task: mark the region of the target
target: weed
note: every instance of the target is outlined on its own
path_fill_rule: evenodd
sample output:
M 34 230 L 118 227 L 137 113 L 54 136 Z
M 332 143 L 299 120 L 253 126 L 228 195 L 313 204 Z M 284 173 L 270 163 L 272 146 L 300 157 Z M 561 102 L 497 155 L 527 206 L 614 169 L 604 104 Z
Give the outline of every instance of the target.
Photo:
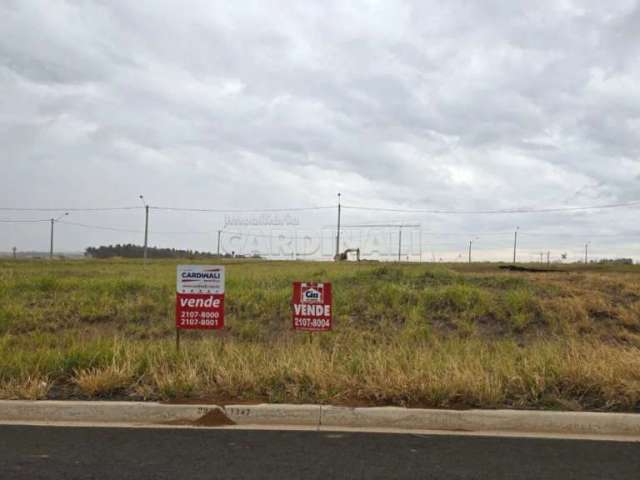
M 180 355 L 174 349 L 174 321 L 175 261 L 152 261 L 143 270 L 139 261 L 91 261 L 79 262 L 0 261 L 0 398 L 34 398 L 81 396 L 86 398 L 248 400 L 299 402 L 391 404 L 432 407 L 549 408 L 636 411 L 640 406 L 640 270 L 634 267 L 579 269 L 574 273 L 520 274 L 499 272 L 495 265 L 441 265 L 319 264 L 311 262 L 230 262 L 227 267 L 227 328 L 222 337 L 212 339 L 212 332 L 185 332 Z M 289 305 L 292 280 L 333 281 L 335 319 L 333 332 L 310 336 L 292 331 Z

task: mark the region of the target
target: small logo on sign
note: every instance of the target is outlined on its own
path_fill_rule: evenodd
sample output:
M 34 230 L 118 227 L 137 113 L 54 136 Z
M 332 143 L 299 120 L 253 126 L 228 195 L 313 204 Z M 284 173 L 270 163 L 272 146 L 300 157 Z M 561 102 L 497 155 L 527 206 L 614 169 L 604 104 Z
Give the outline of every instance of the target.
M 314 285 L 302 284 L 301 287 L 301 303 L 323 303 L 323 285 L 321 284 Z

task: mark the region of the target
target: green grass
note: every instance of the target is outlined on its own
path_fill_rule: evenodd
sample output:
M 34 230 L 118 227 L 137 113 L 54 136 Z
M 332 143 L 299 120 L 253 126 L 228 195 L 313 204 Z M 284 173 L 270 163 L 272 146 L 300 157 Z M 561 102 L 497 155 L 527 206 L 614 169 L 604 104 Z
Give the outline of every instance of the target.
M 230 261 L 227 265 L 226 328 L 221 332 L 183 332 L 181 353 L 174 352 L 175 261 L 154 261 L 145 266 L 141 261 L 24 261 L 0 261 L 0 398 L 90 398 L 231 401 L 310 402 L 468 408 L 550 408 L 631 411 L 640 410 L 640 269 L 634 266 L 573 266 L 560 273 L 505 273 L 492 264 L 455 265 Z M 333 332 L 311 335 L 292 332 L 289 306 L 292 280 L 333 281 L 335 322 Z

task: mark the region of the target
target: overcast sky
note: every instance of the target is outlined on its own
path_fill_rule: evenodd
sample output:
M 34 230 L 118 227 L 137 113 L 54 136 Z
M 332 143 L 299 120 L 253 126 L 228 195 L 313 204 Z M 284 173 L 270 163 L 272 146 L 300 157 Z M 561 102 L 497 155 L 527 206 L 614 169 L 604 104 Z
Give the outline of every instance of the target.
M 414 2 L 374 1 L 65 1 L 0 0 L 0 207 L 62 207 L 140 206 L 139 193 L 155 206 L 236 209 L 333 206 L 340 191 L 345 205 L 413 209 L 470 210 L 598 205 L 640 200 L 640 4 L 635 1 L 484 1 Z M 639 207 L 558 213 L 483 215 L 404 214 L 343 209 L 343 224 L 402 222 L 421 225 L 421 240 L 407 234 L 407 247 L 427 258 L 455 259 L 466 252 L 469 239 L 476 237 L 475 258 L 509 259 L 514 227 L 520 226 L 523 259 L 533 258 L 541 251 L 578 258 L 589 240 L 594 256 L 626 255 L 640 259 Z M 216 250 L 216 231 L 224 226 L 223 214 L 152 211 L 150 244 Z M 91 244 L 142 242 L 141 233 L 100 230 L 68 224 L 56 225 L 56 249 L 78 252 Z M 0 223 L 0 249 L 48 250 L 49 224 Z M 138 231 L 143 228 L 143 210 L 103 213 L 71 212 L 66 221 Z M 299 225 L 274 230 L 289 235 L 331 236 L 336 210 L 292 212 Z M 0 219 L 42 219 L 53 213 L 0 211 Z M 391 254 L 397 252 L 397 229 L 380 230 L 389 241 L 376 249 Z M 231 234 L 223 238 L 223 248 L 241 252 L 267 250 L 267 246 L 230 244 Z M 226 231 L 270 232 L 271 227 L 227 226 Z M 351 237 L 346 245 L 360 246 L 364 239 Z

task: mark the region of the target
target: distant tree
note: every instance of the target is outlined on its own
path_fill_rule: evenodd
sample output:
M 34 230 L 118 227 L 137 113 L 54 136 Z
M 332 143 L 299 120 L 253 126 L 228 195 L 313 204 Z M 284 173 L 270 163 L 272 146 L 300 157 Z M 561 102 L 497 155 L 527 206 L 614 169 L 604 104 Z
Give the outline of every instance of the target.
M 602 259 L 598 260 L 598 263 L 603 264 L 633 264 L 633 259 L 629 258 L 617 258 L 613 259 Z
M 84 253 L 85 256 L 95 258 L 110 258 L 114 257 L 133 258 L 143 258 L 144 254 L 144 247 L 132 244 L 117 244 L 113 245 L 94 247 L 87 247 Z M 183 250 L 172 248 L 168 248 L 148 247 L 148 258 L 189 258 L 193 259 L 208 258 L 217 258 L 217 254 L 209 252 L 204 252 L 189 250 Z

